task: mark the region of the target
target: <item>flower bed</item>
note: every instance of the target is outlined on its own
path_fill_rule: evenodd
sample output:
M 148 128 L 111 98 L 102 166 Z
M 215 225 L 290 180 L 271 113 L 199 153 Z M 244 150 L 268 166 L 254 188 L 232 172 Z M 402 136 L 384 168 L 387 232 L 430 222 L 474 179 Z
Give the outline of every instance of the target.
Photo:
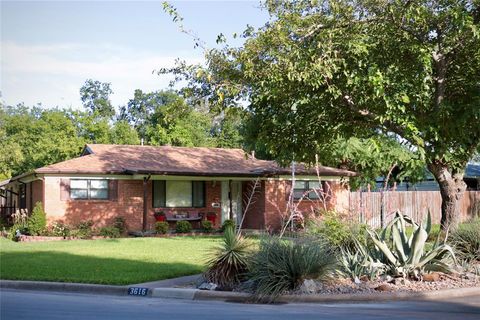
M 36 242 L 55 241 L 59 241 L 78 240 L 84 240 L 84 239 L 76 237 L 72 237 L 68 236 L 69 237 L 49 236 L 34 236 L 22 235 L 18 237 L 17 236 L 16 241 L 21 242 Z M 105 239 L 108 237 L 98 236 L 92 236 L 92 237 L 87 240 L 90 240 Z

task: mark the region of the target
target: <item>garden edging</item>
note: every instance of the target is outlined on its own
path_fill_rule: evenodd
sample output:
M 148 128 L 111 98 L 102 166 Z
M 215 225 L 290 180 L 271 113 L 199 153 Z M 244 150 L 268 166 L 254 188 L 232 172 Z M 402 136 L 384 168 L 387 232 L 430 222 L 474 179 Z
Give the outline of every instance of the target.
M 355 294 L 294 295 L 282 295 L 275 301 L 283 303 L 347 303 L 364 302 L 420 300 L 431 300 L 441 298 L 465 297 L 470 296 L 480 295 L 480 287 L 470 287 L 466 288 L 446 289 L 442 290 L 423 292 L 406 292 Z M 127 295 L 129 286 L 100 285 L 94 284 L 68 283 L 33 281 L 0 280 L 0 289 L 35 290 L 65 292 L 71 292 L 93 294 Z M 154 298 L 180 299 L 189 300 L 210 300 L 244 302 L 251 302 L 251 295 L 247 293 L 222 291 L 211 291 L 194 289 L 176 288 L 153 288 L 148 295 Z

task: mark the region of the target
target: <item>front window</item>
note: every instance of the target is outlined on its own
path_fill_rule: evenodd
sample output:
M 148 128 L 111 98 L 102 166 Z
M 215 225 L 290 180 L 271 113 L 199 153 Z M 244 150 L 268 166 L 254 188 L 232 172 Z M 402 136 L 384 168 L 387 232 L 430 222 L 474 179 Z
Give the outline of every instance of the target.
M 91 199 L 95 200 L 108 199 L 108 180 L 100 180 L 76 179 L 70 181 L 70 199 Z
M 172 208 L 181 207 L 187 208 L 188 207 L 195 207 L 199 208 L 205 206 L 205 181 L 187 181 L 153 180 L 153 207 L 157 208 L 162 207 Z
M 296 180 L 294 184 L 294 188 L 293 193 L 294 199 L 299 200 L 303 198 L 312 199 L 310 200 L 315 200 L 319 199 L 322 192 L 323 191 L 319 181 L 308 181 Z

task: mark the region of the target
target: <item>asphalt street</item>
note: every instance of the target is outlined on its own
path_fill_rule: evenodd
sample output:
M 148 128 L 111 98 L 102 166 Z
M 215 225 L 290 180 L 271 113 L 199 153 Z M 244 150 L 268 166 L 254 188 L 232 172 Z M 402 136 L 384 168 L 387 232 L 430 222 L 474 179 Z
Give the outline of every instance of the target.
M 140 297 L 96 295 L 34 291 L 5 290 L 0 291 L 1 320 L 40 319 L 173 319 L 196 319 L 222 320 L 253 319 L 257 320 L 266 319 L 273 319 L 277 320 L 286 319 L 433 319 L 437 320 L 446 319 L 480 319 L 480 296 L 433 301 L 368 303 L 350 304 L 298 304 L 268 305 L 231 303 L 215 301 L 194 301 Z

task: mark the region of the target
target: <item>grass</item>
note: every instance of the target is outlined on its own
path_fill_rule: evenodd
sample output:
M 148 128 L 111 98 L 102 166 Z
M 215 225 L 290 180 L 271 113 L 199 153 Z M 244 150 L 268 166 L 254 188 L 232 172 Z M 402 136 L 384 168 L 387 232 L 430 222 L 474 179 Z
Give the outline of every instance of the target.
M 209 237 L 179 237 L 177 238 L 134 238 L 99 240 L 84 240 L 52 242 L 17 243 L 0 237 L 0 278 L 15 280 L 34 280 L 124 285 L 159 280 L 200 273 L 204 271 L 208 253 L 222 239 Z

